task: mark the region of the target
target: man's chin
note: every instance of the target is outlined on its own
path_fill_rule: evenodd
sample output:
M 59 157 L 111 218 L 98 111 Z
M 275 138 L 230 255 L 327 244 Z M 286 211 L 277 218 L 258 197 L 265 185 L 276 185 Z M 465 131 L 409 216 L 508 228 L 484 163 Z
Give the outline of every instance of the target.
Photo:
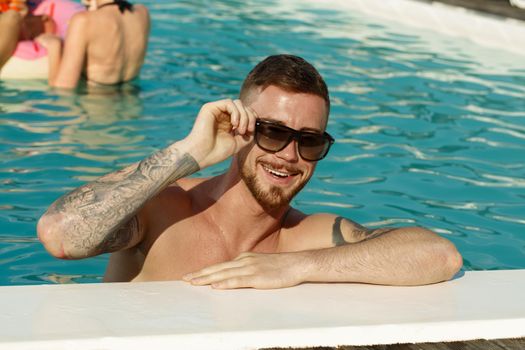
M 275 184 L 268 183 L 264 181 L 264 177 L 259 179 L 254 172 L 247 171 L 247 168 L 241 168 L 241 177 L 251 193 L 261 207 L 266 211 L 274 211 L 283 207 L 287 207 L 295 195 L 303 188 L 306 183 L 296 184 L 283 187 L 276 186 Z
M 244 179 L 246 184 L 252 195 L 259 205 L 266 211 L 273 211 L 280 208 L 288 205 L 291 199 L 289 196 L 287 196 L 284 190 L 276 186 L 267 184 L 263 184 L 254 177 L 249 177 Z
M 266 198 L 256 198 L 257 201 L 265 211 L 274 211 L 281 208 L 289 206 L 290 200 L 285 199 L 281 198 L 274 198 L 270 199 Z
M 291 201 L 295 196 L 304 186 L 297 186 L 293 188 L 288 188 L 284 189 L 276 186 L 270 185 L 261 185 L 260 183 L 254 182 L 255 183 L 247 184 L 252 194 L 262 208 L 266 211 L 274 211 L 278 209 L 288 207 Z

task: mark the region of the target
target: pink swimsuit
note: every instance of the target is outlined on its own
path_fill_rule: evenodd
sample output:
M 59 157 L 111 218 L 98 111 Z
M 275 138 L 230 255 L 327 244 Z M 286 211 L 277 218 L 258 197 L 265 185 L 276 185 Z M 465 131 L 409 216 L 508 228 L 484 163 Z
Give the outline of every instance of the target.
M 77 13 L 85 10 L 84 6 L 78 3 L 68 0 L 44 0 L 37 2 L 33 1 L 35 8 L 30 12 L 34 15 L 46 15 L 52 18 L 56 24 L 56 34 L 64 40 L 66 33 L 69 22 L 73 15 Z M 25 60 L 32 60 L 47 56 L 47 50 L 36 42 L 31 40 L 26 40 L 18 43 L 16 50 L 13 56 Z M 31 10 L 31 2 L 28 0 L 28 5 Z

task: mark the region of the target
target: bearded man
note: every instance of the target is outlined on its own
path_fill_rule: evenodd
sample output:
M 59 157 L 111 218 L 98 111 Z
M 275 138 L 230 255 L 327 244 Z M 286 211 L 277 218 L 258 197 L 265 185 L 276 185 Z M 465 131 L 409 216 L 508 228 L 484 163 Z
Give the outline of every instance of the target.
M 38 223 L 38 236 L 49 252 L 59 258 L 72 260 L 112 252 L 104 281 L 123 281 L 183 280 L 194 285 L 210 285 L 215 288 L 283 288 L 306 282 L 353 282 L 392 285 L 416 285 L 440 282 L 452 278 L 462 266 L 461 256 L 451 242 L 428 230 L 418 227 L 368 229 L 348 219 L 326 213 L 306 214 L 290 206 L 290 202 L 312 176 L 318 161 L 325 157 L 334 140 L 326 131 L 330 102 L 326 84 L 316 69 L 302 58 L 290 55 L 275 55 L 262 60 L 246 77 L 238 100 L 223 100 L 205 104 L 200 110 L 191 132 L 183 139 L 139 162 L 80 187 L 54 202 Z M 188 178 L 194 172 L 222 161 L 233 156 L 229 169 L 223 174 L 209 178 Z

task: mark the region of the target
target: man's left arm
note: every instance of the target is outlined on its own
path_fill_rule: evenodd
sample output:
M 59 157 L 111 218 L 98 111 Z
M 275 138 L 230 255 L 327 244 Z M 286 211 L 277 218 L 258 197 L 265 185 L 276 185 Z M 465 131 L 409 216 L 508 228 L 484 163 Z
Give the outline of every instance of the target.
M 430 284 L 449 280 L 458 272 L 462 265 L 462 258 L 454 245 L 448 240 L 429 230 L 419 227 L 385 228 L 371 230 L 349 220 L 336 217 L 332 230 L 332 240 L 334 247 L 304 252 L 311 264 L 307 274 L 307 280 L 311 282 L 353 282 L 388 285 L 419 285 Z
M 451 242 L 426 229 L 417 227 L 368 229 L 350 220 L 336 217 L 331 226 L 331 244 L 324 248 L 285 253 L 268 254 L 244 253 L 232 261 L 214 265 L 184 277 L 185 280 L 197 285 L 211 284 L 215 288 L 235 288 L 250 287 L 263 289 L 288 287 L 305 282 L 350 282 L 389 285 L 420 285 L 436 283 L 451 279 L 462 267 L 462 257 Z

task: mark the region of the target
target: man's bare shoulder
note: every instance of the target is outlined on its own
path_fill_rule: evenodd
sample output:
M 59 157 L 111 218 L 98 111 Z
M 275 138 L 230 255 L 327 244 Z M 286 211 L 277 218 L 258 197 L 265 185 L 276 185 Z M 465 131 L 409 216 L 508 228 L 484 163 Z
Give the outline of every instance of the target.
M 199 200 L 199 197 L 207 192 L 202 188 L 207 186 L 207 184 L 210 180 L 210 178 L 183 178 L 167 187 L 147 202 L 144 208 L 144 215 L 151 219 L 152 216 L 157 220 L 162 220 L 160 213 L 172 212 L 169 208 L 177 207 L 177 209 L 174 214 L 170 214 L 169 216 L 177 215 L 187 216 L 192 210 L 194 202 Z
M 308 215 L 294 208 L 290 208 L 282 228 L 280 236 L 280 249 L 283 251 L 299 251 L 303 250 L 324 248 L 329 246 L 329 239 L 326 238 L 327 234 L 321 234 L 330 228 L 330 220 L 332 223 L 336 216 L 329 214 L 314 214 Z
M 152 198 L 146 203 L 145 208 L 158 213 L 158 209 L 175 204 L 180 211 L 192 204 L 191 203 L 192 199 L 191 191 L 207 180 L 206 178 L 189 178 L 185 179 L 181 179 L 162 190 L 162 191 Z
M 328 248 L 343 244 L 355 242 L 359 241 L 364 234 L 365 228 L 351 220 L 335 214 L 327 213 L 306 214 L 296 209 L 292 208 L 288 214 L 281 235 L 281 250 L 294 251 Z
M 332 225 L 337 215 L 328 213 L 323 213 L 307 214 L 298 210 L 294 208 L 290 208 L 290 210 L 287 215 L 283 228 L 292 232 L 295 231 L 304 231 L 306 227 L 311 232 L 318 231 L 319 229 L 324 230 Z
M 189 178 L 184 178 L 179 180 L 174 184 L 169 187 L 178 187 L 186 191 L 189 191 L 205 184 L 213 178 L 206 177 L 204 178 L 195 178 L 187 177 Z

